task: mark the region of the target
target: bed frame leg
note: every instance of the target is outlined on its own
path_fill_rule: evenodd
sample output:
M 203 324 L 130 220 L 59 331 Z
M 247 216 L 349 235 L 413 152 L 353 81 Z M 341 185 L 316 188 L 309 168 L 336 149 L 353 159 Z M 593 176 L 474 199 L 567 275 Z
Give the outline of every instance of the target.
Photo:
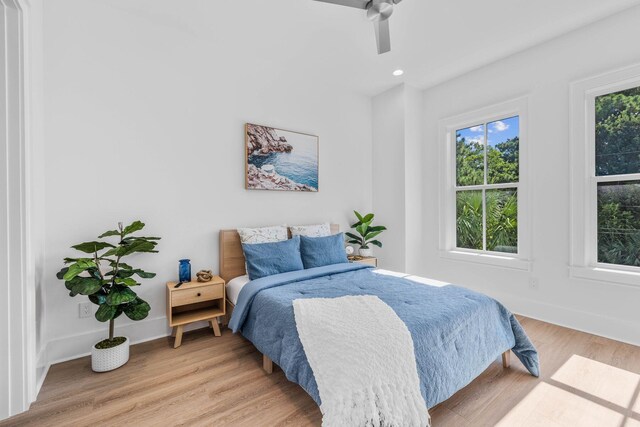
M 510 357 L 511 351 L 509 350 L 502 354 L 502 360 L 503 368 L 509 368 L 510 366 Z
M 273 363 L 271 359 L 268 356 L 264 355 L 263 356 L 263 367 L 264 371 L 268 374 L 272 374 L 273 372 Z

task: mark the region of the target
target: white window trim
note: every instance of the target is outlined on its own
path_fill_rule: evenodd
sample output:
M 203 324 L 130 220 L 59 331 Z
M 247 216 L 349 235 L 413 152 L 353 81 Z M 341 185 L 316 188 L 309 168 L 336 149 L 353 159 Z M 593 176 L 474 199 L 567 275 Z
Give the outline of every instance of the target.
M 597 183 L 604 181 L 628 180 L 639 174 L 596 178 L 595 169 L 595 97 L 640 86 L 640 64 L 575 82 L 571 84 L 571 133 L 570 137 L 571 161 L 571 240 L 570 269 L 571 277 L 625 285 L 640 286 L 640 267 L 621 266 L 597 262 Z
M 531 271 L 531 236 L 528 143 L 528 98 L 522 97 L 516 99 L 444 119 L 439 122 L 440 172 L 439 193 L 439 253 L 441 257 L 451 260 L 484 264 L 505 268 Z M 519 116 L 520 133 L 519 160 L 520 166 L 519 183 L 506 185 L 510 188 L 518 187 L 518 255 L 457 248 L 455 220 L 456 212 L 456 172 L 455 139 L 457 130 L 477 125 L 481 122 L 486 123 L 511 117 Z

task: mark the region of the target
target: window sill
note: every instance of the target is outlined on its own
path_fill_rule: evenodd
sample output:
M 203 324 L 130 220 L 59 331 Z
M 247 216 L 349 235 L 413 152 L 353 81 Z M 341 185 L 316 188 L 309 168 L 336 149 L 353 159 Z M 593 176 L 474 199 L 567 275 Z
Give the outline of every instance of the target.
M 449 251 L 440 251 L 440 257 L 451 260 L 458 261 L 468 262 L 487 265 L 504 268 L 526 271 L 530 271 L 531 263 L 527 260 L 507 255 L 503 256 L 491 254 L 469 252 L 458 250 L 451 250 Z
M 586 279 L 601 282 L 605 282 L 640 287 L 640 271 L 638 272 L 631 271 L 612 268 L 600 267 L 590 267 L 572 266 L 570 269 L 571 278 Z

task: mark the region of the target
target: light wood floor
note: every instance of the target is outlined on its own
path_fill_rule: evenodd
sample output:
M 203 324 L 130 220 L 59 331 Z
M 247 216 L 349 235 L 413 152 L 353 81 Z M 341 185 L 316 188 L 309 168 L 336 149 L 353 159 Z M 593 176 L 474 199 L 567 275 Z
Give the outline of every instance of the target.
M 44 425 L 48 426 L 129 425 L 137 426 L 215 425 L 269 426 L 276 425 L 321 425 L 320 411 L 309 396 L 298 386 L 287 381 L 279 368 L 270 377 L 262 371 L 260 356 L 250 343 L 226 330 L 221 338 L 214 338 L 210 331 L 202 330 L 185 334 L 182 347 L 173 350 L 170 337 L 132 347 L 129 364 L 111 373 L 97 374 L 91 372 L 89 357 L 52 366 L 37 401 L 28 412 L 6 421 L 1 426 Z M 537 347 L 541 356 L 542 374 L 540 379 L 531 377 L 516 358 L 512 357 L 512 368 L 505 370 L 497 359 L 477 380 L 431 411 L 433 426 L 507 426 L 640 427 L 640 348 L 522 317 L 522 323 Z

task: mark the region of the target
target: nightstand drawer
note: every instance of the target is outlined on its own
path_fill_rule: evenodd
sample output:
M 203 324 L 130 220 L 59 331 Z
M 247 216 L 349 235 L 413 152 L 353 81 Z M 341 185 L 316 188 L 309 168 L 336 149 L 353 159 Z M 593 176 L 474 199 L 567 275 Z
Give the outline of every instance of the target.
M 175 307 L 207 301 L 224 298 L 224 284 L 215 284 L 217 285 L 199 287 L 190 289 L 185 289 L 172 292 L 171 299 L 171 306 Z

